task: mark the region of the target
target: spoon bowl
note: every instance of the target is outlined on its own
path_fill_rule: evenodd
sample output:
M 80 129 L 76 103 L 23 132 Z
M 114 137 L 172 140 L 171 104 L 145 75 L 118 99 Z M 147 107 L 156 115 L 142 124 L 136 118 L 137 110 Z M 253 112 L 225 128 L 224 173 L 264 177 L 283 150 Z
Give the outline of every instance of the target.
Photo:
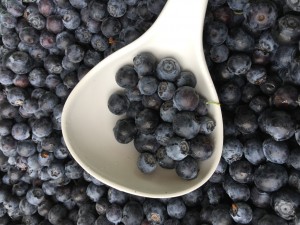
M 206 65 L 202 43 L 202 34 L 207 3 L 207 0 L 187 0 L 183 1 L 173 0 L 168 0 L 161 13 L 153 25 L 138 39 L 107 57 L 98 64 L 78 83 L 69 96 L 65 104 L 62 115 L 62 131 L 65 142 L 73 158 L 90 174 L 102 182 L 116 189 L 135 195 L 154 198 L 166 198 L 179 196 L 190 192 L 200 187 L 211 177 L 217 166 L 221 156 L 223 140 L 223 126 L 220 106 L 212 104 L 208 106 L 209 114 L 216 121 L 216 127 L 211 135 L 214 145 L 214 151 L 211 157 L 199 164 L 200 171 L 196 179 L 188 181 L 179 178 L 174 170 L 163 169 L 158 166 L 154 173 L 146 175 L 140 172 L 136 164 L 139 154 L 135 149 L 133 143 L 121 144 L 116 141 L 113 132 L 113 128 L 116 122 L 120 117 L 112 114 L 108 109 L 107 102 L 111 94 L 120 89 L 115 80 L 115 75 L 118 69 L 127 64 L 132 64 L 133 57 L 142 52 L 150 52 L 158 59 L 165 57 L 173 57 L 178 60 L 183 70 L 188 70 L 194 73 L 197 79 L 196 90 L 209 101 L 219 102 L 218 97 Z

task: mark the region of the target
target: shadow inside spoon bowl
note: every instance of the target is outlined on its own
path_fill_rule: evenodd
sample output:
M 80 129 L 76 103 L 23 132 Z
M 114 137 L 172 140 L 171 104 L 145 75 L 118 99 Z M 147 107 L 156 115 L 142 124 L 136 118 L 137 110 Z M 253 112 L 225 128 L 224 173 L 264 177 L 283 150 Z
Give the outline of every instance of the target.
M 188 181 L 179 178 L 174 170 L 163 169 L 159 167 L 151 174 L 146 175 L 140 172 L 136 164 L 139 154 L 135 149 L 133 143 L 121 144 L 116 141 L 113 132 L 113 128 L 116 122 L 120 117 L 112 114 L 108 109 L 107 104 L 108 99 L 113 92 L 121 89 L 115 81 L 115 75 L 118 69 L 127 64 L 132 64 L 133 59 L 138 53 L 147 51 L 152 53 L 159 59 L 170 56 L 176 58 L 184 70 L 191 70 L 197 76 L 197 91 L 209 101 L 218 102 L 218 97 L 206 65 L 203 51 L 202 40 L 203 23 L 205 15 L 207 1 L 191 0 L 182 1 L 168 0 L 163 10 L 151 28 L 137 40 L 114 53 L 100 62 L 79 82 L 69 96 L 65 104 L 62 115 L 62 130 L 64 139 L 71 154 L 78 163 L 90 174 L 102 182 L 116 189 L 132 194 L 146 197 L 163 198 L 179 196 L 190 192 L 201 186 L 211 177 L 217 166 L 221 156 L 223 140 L 223 127 L 220 105 L 208 105 L 209 113 L 216 122 L 216 126 L 211 136 L 214 144 L 214 151 L 211 157 L 199 164 L 200 171 L 196 179 Z M 182 12 L 179 16 L 177 12 Z

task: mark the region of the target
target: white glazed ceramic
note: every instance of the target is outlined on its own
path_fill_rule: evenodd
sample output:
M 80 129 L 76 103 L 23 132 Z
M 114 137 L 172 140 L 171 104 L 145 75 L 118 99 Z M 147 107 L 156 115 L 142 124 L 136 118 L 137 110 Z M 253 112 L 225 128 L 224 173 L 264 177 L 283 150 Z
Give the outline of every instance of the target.
M 153 174 L 146 175 L 141 173 L 136 166 L 138 154 L 132 142 L 128 144 L 120 144 L 115 139 L 112 130 L 116 121 L 121 118 L 112 114 L 107 107 L 108 98 L 113 92 L 120 89 L 115 82 L 116 71 L 125 64 L 132 64 L 132 60 L 135 55 L 143 51 L 150 51 L 158 58 L 170 56 L 177 58 L 183 69 L 192 71 L 197 77 L 197 90 L 210 101 L 218 102 L 218 97 L 209 73 L 204 56 L 202 42 L 202 34 L 207 3 L 207 0 L 168 0 L 163 10 L 151 28 L 137 40 L 104 59 L 85 76 L 74 89 L 65 103 L 62 116 L 62 130 L 64 139 L 71 154 L 78 163 L 90 174 L 104 183 L 119 190 L 136 195 L 148 197 L 163 198 L 179 196 L 195 190 L 202 185 L 211 177 L 217 166 L 221 156 L 223 140 L 223 127 L 220 105 L 209 105 L 209 113 L 215 120 L 217 125 L 212 135 L 214 143 L 214 152 L 211 158 L 201 163 L 198 177 L 190 181 L 186 181 L 178 177 L 174 170 L 163 169 L 159 167 Z

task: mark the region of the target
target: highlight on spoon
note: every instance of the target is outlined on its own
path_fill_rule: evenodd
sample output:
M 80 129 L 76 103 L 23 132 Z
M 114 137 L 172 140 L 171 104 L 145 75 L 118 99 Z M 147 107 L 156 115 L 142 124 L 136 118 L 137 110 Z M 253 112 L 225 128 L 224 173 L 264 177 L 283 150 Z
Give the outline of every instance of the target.
M 207 68 L 203 52 L 202 39 L 203 24 L 207 1 L 189 0 L 184 1 L 168 0 L 163 10 L 157 20 L 149 30 L 137 40 L 119 50 L 103 60 L 97 65 L 78 83 L 69 96 L 65 104 L 62 115 L 62 130 L 65 142 L 73 158 L 90 174 L 102 182 L 119 190 L 139 196 L 160 198 L 173 197 L 188 193 L 203 185 L 211 176 L 215 170 L 221 157 L 223 138 L 223 127 L 220 106 L 216 104 L 208 104 L 208 113 L 216 121 L 216 126 L 211 135 L 214 146 L 214 150 L 212 156 L 201 164 L 198 176 L 195 180 L 186 181 L 178 178 L 175 172 L 159 168 L 155 173 L 146 175 L 139 171 L 136 164 L 139 154 L 134 149 L 133 143 L 121 144 L 116 141 L 113 132 L 113 128 L 119 116 L 114 115 L 108 110 L 107 103 L 110 95 L 121 88 L 115 82 L 115 75 L 122 66 L 132 64 L 133 57 L 141 52 L 152 52 L 156 58 L 172 57 L 177 58 L 183 70 L 189 70 L 195 74 L 197 78 L 196 90 L 208 101 L 219 102 L 214 86 Z M 184 35 L 175 35 L 180 31 L 184 31 Z M 176 13 L 180 7 L 182 14 Z

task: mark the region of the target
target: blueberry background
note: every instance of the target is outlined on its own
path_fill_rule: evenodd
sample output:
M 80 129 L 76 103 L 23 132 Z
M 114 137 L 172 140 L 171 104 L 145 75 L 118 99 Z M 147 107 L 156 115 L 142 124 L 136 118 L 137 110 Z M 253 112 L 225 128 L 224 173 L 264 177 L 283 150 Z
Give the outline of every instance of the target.
M 300 46 L 300 2 L 293 0 L 210 0 L 205 20 L 204 45 L 207 64 L 219 95 L 223 116 L 225 137 L 222 158 L 215 173 L 204 186 L 186 195 L 170 199 L 150 199 L 126 194 L 103 184 L 84 171 L 71 157 L 62 138 L 60 122 L 63 105 L 70 92 L 91 68 L 104 58 L 136 39 L 150 27 L 159 14 L 167 0 L 0 0 L 0 55 L 2 63 L 0 69 L 0 225 L 106 225 L 113 224 L 136 225 L 162 224 L 169 225 L 223 225 L 227 224 L 278 225 L 300 225 L 300 134 L 299 130 L 300 118 L 299 100 L 300 68 L 299 54 Z

